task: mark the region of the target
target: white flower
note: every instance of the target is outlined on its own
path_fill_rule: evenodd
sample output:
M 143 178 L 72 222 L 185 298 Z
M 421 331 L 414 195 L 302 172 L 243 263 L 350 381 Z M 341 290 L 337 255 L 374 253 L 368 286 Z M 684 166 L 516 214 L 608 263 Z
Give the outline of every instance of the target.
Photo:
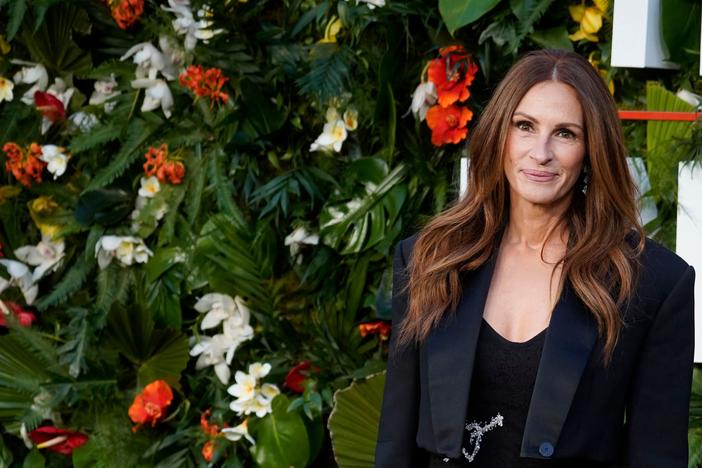
M 153 198 L 160 190 L 160 184 L 158 179 L 155 175 L 147 178 L 145 177 L 141 177 L 140 182 L 141 187 L 138 192 L 138 196 L 146 198 Z
M 241 371 L 237 371 L 235 375 L 235 379 L 237 383 L 229 387 L 227 392 L 231 395 L 237 398 L 230 403 L 230 408 L 239 415 L 255 413 L 259 417 L 263 417 L 272 411 L 272 402 L 276 395 L 280 393 L 278 387 L 272 384 L 263 384 L 259 386 L 259 380 L 264 377 L 270 372 L 271 368 L 270 364 L 266 363 L 252 363 L 249 367 L 249 373 L 247 374 Z
M 34 93 L 37 91 L 43 91 L 47 88 L 49 80 L 48 73 L 45 67 L 41 64 L 18 60 L 12 60 L 10 63 L 22 65 L 27 65 L 13 75 L 14 84 L 29 84 L 33 85 L 24 94 L 21 99 L 22 102 L 27 105 L 34 105 Z
M 59 176 L 63 175 L 67 167 L 68 155 L 64 153 L 65 148 L 54 145 L 42 145 L 42 153 L 39 159 L 47 163 L 47 170 L 54 175 L 54 180 Z
M 36 282 L 48 272 L 56 271 L 60 267 L 60 263 L 65 254 L 65 244 L 63 240 L 53 241 L 50 236 L 44 235 L 41 240 L 36 246 L 28 245 L 20 247 L 14 251 L 16 257 L 21 261 L 29 265 L 36 266 L 32 276 L 33 281 Z
M 356 0 L 356 5 L 360 4 L 361 3 L 365 3 L 367 4 L 369 9 L 373 10 L 377 7 L 381 7 L 385 6 L 385 0 Z
M 68 119 L 77 129 L 84 133 L 90 131 L 93 127 L 99 123 L 98 119 L 94 114 L 83 111 L 79 111 L 72 114 Z
M 206 336 L 201 336 L 199 341 L 195 343 L 190 352 L 190 356 L 199 356 L 195 366 L 197 370 L 210 366 L 214 366 L 215 373 L 222 384 L 228 384 L 230 379 L 231 373 L 229 367 L 229 363 L 225 357 L 229 352 L 231 345 L 230 340 L 223 335 L 219 334 L 212 337 Z
M 8 287 L 13 286 L 19 287 L 24 297 L 27 304 L 30 305 L 34 302 L 38 293 L 38 285 L 36 284 L 31 271 L 28 266 L 20 262 L 12 260 L 0 259 L 0 264 L 4 266 L 10 276 L 9 280 L 0 277 L 0 294 Z
M 319 237 L 318 234 L 310 234 L 304 227 L 300 226 L 292 231 L 289 235 L 285 237 L 284 244 L 290 248 L 290 254 L 292 257 L 296 257 L 300 249 L 303 244 L 310 245 L 317 245 L 319 241 Z
M 131 87 L 139 89 L 143 88 L 146 89 L 143 103 L 141 109 L 142 112 L 152 111 L 160 107 L 167 119 L 171 117 L 174 100 L 171 92 L 165 81 L 161 79 L 148 79 L 143 78 L 131 81 Z
M 205 43 L 214 36 L 223 32 L 223 28 L 214 30 L 210 29 L 214 22 L 207 19 L 213 15 L 210 6 L 204 5 L 202 9 L 197 11 L 197 21 L 195 18 L 191 9 L 190 2 L 181 0 L 168 0 L 169 7 L 161 6 L 163 10 L 173 13 L 177 17 L 172 22 L 172 26 L 178 35 L 185 35 L 184 47 L 188 51 L 194 50 L 197 40 L 201 40 Z
M 123 266 L 128 266 L 134 263 L 146 263 L 153 252 L 147 248 L 142 239 L 132 236 L 121 236 L 107 235 L 101 237 L 96 244 L 95 252 L 100 268 L 105 269 L 115 257 Z
M 168 80 L 174 80 L 177 76 L 177 70 L 175 66 L 164 53 L 149 42 L 145 42 L 134 45 L 119 59 L 123 61 L 133 56 L 133 63 L 137 64 L 136 75 L 137 79 L 147 78 L 151 80 L 155 80 L 159 72 Z
M 234 352 L 239 345 L 245 341 L 252 339 L 254 334 L 253 328 L 249 324 L 241 325 L 237 325 L 236 319 L 230 318 L 223 321 L 223 331 L 226 338 L 231 343 L 229 351 L 227 355 L 227 359 L 230 363 Z
M 227 439 L 234 442 L 239 441 L 243 437 L 247 439 L 252 445 L 256 444 L 255 440 L 251 437 L 248 431 L 248 419 L 247 419 L 237 426 L 229 428 L 223 428 L 221 431 Z
M 344 121 L 340 119 L 333 122 L 329 122 L 325 124 L 322 134 L 311 144 L 310 151 L 317 151 L 321 150 L 328 151 L 334 150 L 338 153 L 341 149 L 343 143 L 347 137 L 347 130 Z
M 355 109 L 348 109 L 344 112 L 343 117 L 345 128 L 349 131 L 355 131 L 358 126 L 358 111 Z
M 113 102 L 105 102 L 121 94 L 121 91 L 117 89 L 117 84 L 114 73 L 109 77 L 98 80 L 94 83 L 94 90 L 89 99 L 89 105 L 99 105 L 104 104 L 105 113 L 109 113 L 113 110 L 115 103 Z
M 413 114 L 418 117 L 420 121 L 424 120 L 428 109 L 437 102 L 437 97 L 436 88 L 433 82 L 429 81 L 419 83 L 413 94 L 412 103 L 410 109 Z
M 1 76 L 0 77 L 0 103 L 4 100 L 9 102 L 13 100 L 13 93 L 14 83 L 10 80 Z
M 225 294 L 215 293 L 209 293 L 198 300 L 194 307 L 198 312 L 206 314 L 201 324 L 201 329 L 204 330 L 216 327 L 221 323 L 225 321 L 233 327 L 243 327 L 249 324 L 250 313 L 243 300 L 238 296 L 235 298 Z
M 677 92 L 676 96 L 680 99 L 695 107 L 699 107 L 702 100 L 702 96 L 683 89 Z

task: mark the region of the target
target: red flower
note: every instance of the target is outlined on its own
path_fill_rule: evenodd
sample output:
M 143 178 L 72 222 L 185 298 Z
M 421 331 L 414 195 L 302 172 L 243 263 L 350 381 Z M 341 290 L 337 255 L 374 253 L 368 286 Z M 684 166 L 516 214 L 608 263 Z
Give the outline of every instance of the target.
M 468 131 L 467 126 L 467 122 L 472 119 L 473 114 L 470 109 L 453 105 L 445 108 L 437 105 L 432 107 L 427 111 L 426 118 L 427 124 L 432 131 L 432 143 L 436 146 L 441 146 L 448 143 L 458 143 L 466 138 Z
M 203 446 L 201 450 L 202 455 L 204 460 L 208 463 L 212 461 L 214 454 L 216 446 L 216 440 L 208 440 Z
M 376 321 L 374 322 L 364 323 L 359 325 L 359 330 L 362 337 L 373 334 L 378 334 L 383 342 L 388 339 L 391 331 L 391 325 L 384 321 Z
M 35 315 L 31 312 L 24 309 L 18 304 L 8 301 L 4 301 L 3 303 L 16 318 L 19 322 L 21 326 L 25 327 L 29 327 L 36 319 Z M 4 311 L 0 311 L 0 326 L 7 326 Z
M 195 95 L 199 97 L 206 96 L 210 98 L 211 103 L 220 102 L 226 105 L 229 95 L 225 92 L 220 90 L 229 79 L 223 75 L 222 70 L 215 68 L 210 68 L 206 70 L 200 65 L 189 65 L 186 69 L 179 77 L 179 83 L 183 86 L 193 91 Z
M 112 17 L 121 29 L 126 29 L 136 22 L 142 14 L 144 9 L 144 0 L 105 0 L 105 2 L 110 8 Z
M 136 431 L 141 425 L 150 423 L 152 427 L 165 415 L 165 411 L 169 406 L 173 399 L 173 394 L 169 385 L 163 380 L 156 380 L 145 387 L 140 394 L 136 396 L 128 412 L 130 419 L 137 424 L 132 430 Z
M 309 376 L 311 372 L 319 372 L 320 368 L 316 366 L 313 367 L 310 362 L 306 360 L 301 362 L 290 370 L 287 375 L 284 382 L 284 386 L 296 393 L 300 394 L 304 393 L 304 382 Z
M 456 102 L 464 102 L 470 95 L 468 87 L 471 85 L 478 70 L 477 65 L 471 60 L 463 47 L 459 45 L 456 45 L 440 49 L 441 57 L 431 61 L 428 68 L 428 79 L 433 82 L 436 87 L 439 105 L 446 107 Z
M 185 174 L 185 166 L 181 161 L 169 159 L 168 145 L 162 144 L 159 148 L 150 147 L 145 155 L 147 161 L 143 165 L 145 175 L 148 177 L 156 175 L 159 181 L 163 183 L 167 182 L 176 185 L 180 184 Z
M 41 152 L 41 148 L 38 144 L 32 143 L 25 151 L 15 143 L 11 142 L 5 144 L 2 148 L 8 158 L 5 164 L 6 171 L 11 172 L 19 183 L 27 187 L 31 187 L 32 182 L 42 182 L 41 175 L 46 163 L 40 160 Z
M 36 91 L 34 94 L 34 100 L 37 108 L 49 121 L 53 123 L 64 120 L 66 116 L 66 111 L 62 102 L 55 96 L 48 92 Z
M 58 428 L 51 426 L 43 426 L 34 430 L 29 433 L 29 438 L 36 444 L 39 449 L 45 448 L 52 451 L 66 455 L 71 455 L 73 450 L 85 444 L 88 440 L 88 436 L 82 433 Z
M 201 418 L 200 422 L 201 428 L 205 434 L 211 437 L 215 437 L 219 434 L 220 430 L 220 426 L 215 424 L 210 424 L 208 420 L 211 413 L 211 408 L 201 414 Z

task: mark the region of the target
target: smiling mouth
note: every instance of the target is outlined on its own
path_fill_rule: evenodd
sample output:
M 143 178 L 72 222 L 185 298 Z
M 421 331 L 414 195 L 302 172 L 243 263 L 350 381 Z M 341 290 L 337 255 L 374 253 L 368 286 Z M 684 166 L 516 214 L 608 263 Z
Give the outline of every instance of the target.
M 522 170 L 522 173 L 530 180 L 540 182 L 545 182 L 553 180 L 557 175 L 556 173 L 544 171 L 532 170 Z

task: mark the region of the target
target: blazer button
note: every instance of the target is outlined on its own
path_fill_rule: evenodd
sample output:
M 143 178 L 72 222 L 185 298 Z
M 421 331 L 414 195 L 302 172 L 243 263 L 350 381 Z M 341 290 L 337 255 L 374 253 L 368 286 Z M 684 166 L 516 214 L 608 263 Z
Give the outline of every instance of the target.
M 546 457 L 550 457 L 552 456 L 554 452 L 554 448 L 552 444 L 548 442 L 544 442 L 540 444 L 539 448 L 539 452 L 542 456 Z

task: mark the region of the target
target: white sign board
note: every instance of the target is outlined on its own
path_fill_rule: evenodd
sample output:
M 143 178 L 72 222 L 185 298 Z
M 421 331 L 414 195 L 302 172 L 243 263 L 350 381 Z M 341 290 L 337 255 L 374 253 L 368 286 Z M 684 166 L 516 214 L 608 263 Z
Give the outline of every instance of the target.
M 702 362 L 702 167 L 698 164 L 692 164 L 688 162 L 680 162 L 678 169 L 678 204 L 677 219 L 676 252 L 684 259 L 695 268 L 696 275 L 695 288 L 695 347 L 694 358 L 695 362 Z

